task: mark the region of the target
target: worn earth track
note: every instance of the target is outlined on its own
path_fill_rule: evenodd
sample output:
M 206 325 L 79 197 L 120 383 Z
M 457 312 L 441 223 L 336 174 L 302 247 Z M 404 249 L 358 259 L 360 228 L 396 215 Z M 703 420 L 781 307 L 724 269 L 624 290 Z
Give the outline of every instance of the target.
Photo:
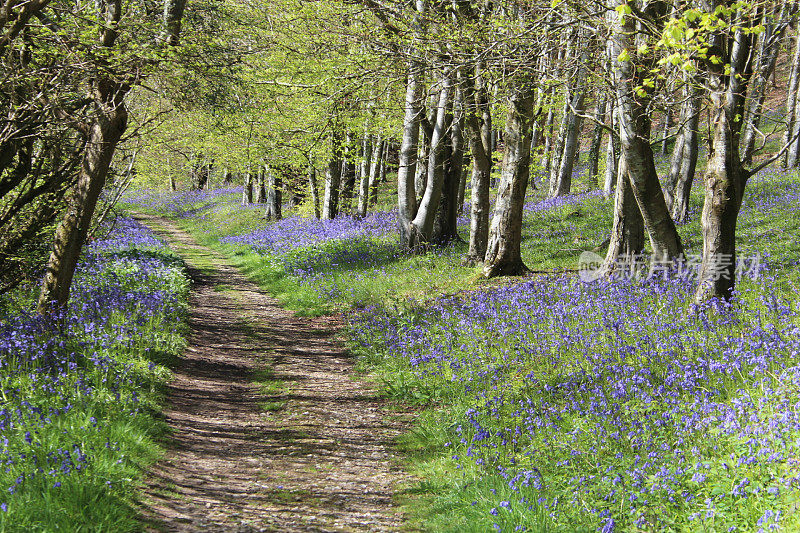
M 154 229 L 186 260 L 194 284 L 190 296 L 189 345 L 169 387 L 165 417 L 174 432 L 165 458 L 153 468 L 147 480 L 143 505 L 146 527 L 152 531 L 394 531 L 400 529 L 402 516 L 392 502 L 393 490 L 405 477 L 392 451 L 392 440 L 404 427 L 397 417 L 388 417 L 386 407 L 369 384 L 351 378 L 353 362 L 336 337 L 341 322 L 334 317 L 298 318 L 256 287 L 218 254 L 198 244 L 190 235 L 167 220 L 139 214 L 137 218 Z

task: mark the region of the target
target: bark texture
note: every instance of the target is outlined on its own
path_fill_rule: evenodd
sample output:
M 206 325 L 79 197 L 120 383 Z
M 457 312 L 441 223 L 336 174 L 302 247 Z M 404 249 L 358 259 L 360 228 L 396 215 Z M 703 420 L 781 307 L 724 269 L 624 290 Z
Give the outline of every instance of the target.
M 736 226 L 746 183 L 749 174 L 743 167 L 740 155 L 740 134 L 748 85 L 752 73 L 751 61 L 754 37 L 752 33 L 740 30 L 725 34 L 721 32 L 713 37 L 712 44 L 718 51 L 729 50 L 729 55 L 723 56 L 719 65 L 710 61 L 705 64 L 710 87 L 712 133 L 709 160 L 704 177 L 705 187 L 705 198 L 701 221 L 703 237 L 703 259 L 694 301 L 700 303 L 713 298 L 730 299 L 735 285 L 736 245 Z M 710 0 L 705 3 L 705 9 L 712 10 L 719 6 L 720 0 Z M 755 26 L 760 22 L 755 18 L 744 21 L 744 26 Z M 730 64 L 729 75 L 720 65 Z
M 488 278 L 504 275 L 521 275 L 528 271 L 522 260 L 520 252 L 524 201 L 530 174 L 530 147 L 534 109 L 535 92 L 532 88 L 523 86 L 509 98 L 505 135 L 505 151 L 502 173 L 484 262 L 483 275 Z
M 697 81 L 692 80 L 684 92 L 685 98 L 680 115 L 679 131 L 674 145 L 669 172 L 666 178 L 665 197 L 674 221 L 680 224 L 688 221 L 690 196 L 697 165 L 699 145 L 699 122 L 703 92 L 702 86 Z
M 614 38 L 616 57 L 624 50 L 629 51 L 630 59 L 624 61 L 617 58 L 615 77 L 620 132 L 621 158 L 620 167 L 626 171 L 642 215 L 652 248 L 654 263 L 667 263 L 683 257 L 683 246 L 667 206 L 657 173 L 650 143 L 651 123 L 649 104 L 651 95 L 638 92 L 636 88 L 642 86 L 642 77 L 651 66 L 652 58 L 641 58 L 634 52 L 639 47 L 636 38 L 645 35 L 633 17 L 625 17 L 624 22 L 617 20 Z M 662 25 L 667 8 L 665 3 L 661 12 L 650 13 L 648 24 Z

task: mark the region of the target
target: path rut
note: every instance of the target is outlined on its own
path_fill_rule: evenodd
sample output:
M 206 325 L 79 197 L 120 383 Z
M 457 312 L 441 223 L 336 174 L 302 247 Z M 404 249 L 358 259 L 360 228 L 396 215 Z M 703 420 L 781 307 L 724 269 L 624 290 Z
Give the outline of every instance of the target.
M 189 345 L 169 386 L 165 418 L 174 431 L 166 457 L 152 470 L 146 484 L 145 518 L 151 531 L 397 531 L 403 518 L 391 499 L 398 484 L 406 479 L 392 449 L 393 440 L 405 427 L 400 418 L 388 416 L 387 406 L 370 384 L 352 378 L 353 361 L 336 335 L 342 324 L 338 317 L 298 318 L 264 293 L 215 252 L 198 244 L 190 235 L 167 220 L 144 214 L 136 217 L 166 239 L 187 262 L 193 285 L 189 300 Z M 273 382 L 266 386 L 256 382 L 257 377 Z

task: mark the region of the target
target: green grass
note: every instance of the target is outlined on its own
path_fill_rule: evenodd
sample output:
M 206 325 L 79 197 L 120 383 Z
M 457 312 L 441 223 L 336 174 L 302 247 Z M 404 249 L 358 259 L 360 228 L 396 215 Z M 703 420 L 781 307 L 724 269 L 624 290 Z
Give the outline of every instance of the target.
M 70 370 L 62 366 L 54 382 L 33 364 L 6 360 L 0 375 L 0 384 L 3 392 L 2 408 L 13 411 L 39 409 L 47 423 L 5 428 L 4 465 L 0 472 L 0 487 L 5 495 L 0 497 L 7 510 L 0 513 L 0 531 L 120 531 L 139 531 L 139 488 L 143 474 L 162 454 L 169 431 L 161 416 L 161 408 L 172 367 L 185 346 L 184 318 L 188 285 L 180 259 L 166 250 L 129 250 L 106 255 L 110 260 L 99 277 L 92 273 L 91 284 L 145 292 L 163 290 L 178 297 L 179 307 L 149 315 L 138 311 L 135 305 L 124 310 L 106 313 L 99 330 L 84 331 L 73 329 L 57 345 L 47 345 L 53 332 L 45 331 L 38 340 L 60 358 L 72 353 L 77 366 Z M 34 291 L 21 291 L 3 300 L 25 308 L 31 305 Z M 154 274 L 144 274 L 134 261 L 142 257 L 157 260 L 162 267 Z M 67 472 L 61 469 L 66 451 L 75 461 Z M 78 449 L 89 458 L 84 464 L 77 460 Z M 94 358 L 108 358 L 109 364 L 96 364 Z M 130 337 L 123 331 L 136 331 Z
M 261 287 L 278 297 L 281 303 L 301 315 L 315 315 L 374 306 L 393 312 L 396 320 L 410 328 L 429 302 L 443 294 L 456 294 L 508 284 L 518 280 L 483 280 L 479 268 L 462 266 L 461 259 L 467 250 L 463 242 L 415 256 L 398 255 L 373 266 L 318 266 L 321 277 L 310 283 L 287 273 L 282 266 L 284 257 L 259 255 L 246 247 L 219 243 L 221 237 L 247 232 L 264 224 L 258 211 L 240 209 L 236 204 L 221 204 L 197 217 L 178 219 L 178 223 L 204 244 L 223 254 Z M 482 468 L 453 460 L 453 448 L 444 445 L 454 439 L 453 421 L 462 420 L 465 410 L 474 406 L 461 384 L 441 377 L 421 378 L 405 361 L 352 338 L 348 347 L 358 356 L 358 368 L 382 384 L 383 394 L 394 400 L 424 408 L 411 431 L 397 443 L 407 458 L 407 467 L 419 480 L 404 488 L 399 498 L 410 517 L 407 529 L 433 531 L 485 531 L 492 525 L 486 522 L 487 513 L 501 500 L 512 499 L 504 480 Z M 795 175 L 773 177 L 765 176 L 748 184 L 736 238 L 741 256 L 763 254 L 776 273 L 775 295 L 795 301 L 800 279 L 795 267 L 800 257 L 800 211 L 790 202 L 774 207 L 783 190 L 800 190 L 800 179 Z M 531 269 L 541 271 L 562 271 L 576 268 L 581 251 L 594 250 L 602 255 L 611 224 L 611 200 L 598 197 L 525 216 L 522 249 L 523 259 Z M 691 221 L 677 228 L 689 254 L 698 254 L 703 244 L 699 216 L 703 200 L 700 164 L 690 206 Z M 589 522 L 572 524 L 572 529 L 552 522 L 548 514 L 534 504 L 533 509 L 523 511 L 516 507 L 503 516 L 504 524 L 535 523 L 534 531 L 567 530 L 578 531 L 595 529 Z M 534 394 L 524 388 L 521 380 L 508 379 L 502 393 L 516 398 Z M 548 369 L 550 382 L 555 385 L 570 368 L 568 363 Z M 389 208 L 397 201 L 389 185 L 381 191 L 380 207 Z M 591 188 L 585 177 L 575 181 L 574 191 L 583 192 Z M 322 253 L 335 253 L 338 242 L 321 245 Z M 530 198 L 544 198 L 545 190 L 530 192 Z M 502 339 L 484 339 L 502 346 Z M 374 246 L 381 247 L 386 241 L 374 240 Z M 736 387 L 737 383 L 732 382 L 722 387 Z M 659 163 L 662 174 L 666 161 Z

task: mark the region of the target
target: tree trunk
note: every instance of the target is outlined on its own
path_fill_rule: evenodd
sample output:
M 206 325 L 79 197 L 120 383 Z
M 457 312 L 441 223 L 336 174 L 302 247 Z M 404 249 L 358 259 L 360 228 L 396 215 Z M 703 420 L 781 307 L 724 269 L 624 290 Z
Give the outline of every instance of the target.
M 661 137 L 661 156 L 666 157 L 668 153 L 668 141 L 670 129 L 672 125 L 672 107 L 667 107 L 664 111 L 663 117 Z
M 341 164 L 341 210 L 350 210 L 352 207 L 352 202 L 354 194 L 357 173 L 356 160 L 356 156 L 353 141 L 352 133 L 347 131 L 345 139 L 346 152 Z
M 606 149 L 606 164 L 603 188 L 603 194 L 605 198 L 610 198 L 614 192 L 617 186 L 618 164 L 620 153 L 617 135 L 618 129 L 618 122 L 616 118 L 617 111 L 614 105 L 614 99 L 612 95 L 609 101 L 609 122 L 612 132 L 608 134 L 608 139 Z
M 626 61 L 617 60 L 615 78 L 619 110 L 621 157 L 642 215 L 653 251 L 654 265 L 673 261 L 683 257 L 683 246 L 667 207 L 662 188 L 659 182 L 650 141 L 651 120 L 648 107 L 650 94 L 638 94 L 635 88 L 642 85 L 641 77 L 650 67 L 651 57 L 641 58 L 637 55 Z M 626 17 L 624 23 L 618 22 L 614 37 L 616 46 L 615 57 L 623 50 L 637 50 L 633 37 L 637 30 L 633 17 Z
M 453 111 L 446 121 L 450 142 L 446 143 L 443 170 L 444 174 L 442 191 L 432 237 L 432 241 L 438 244 L 446 244 L 459 239 L 457 231 L 457 220 L 459 209 L 459 191 L 464 161 L 464 141 L 463 137 L 464 121 L 464 97 L 460 82 L 456 87 L 453 99 Z
M 457 214 L 459 215 L 463 214 L 464 210 L 465 197 L 466 189 L 466 183 L 468 174 L 468 170 L 470 165 L 470 157 L 465 155 L 464 160 L 462 164 L 462 168 L 461 175 L 459 180 L 458 203 L 458 209 Z
M 379 183 L 387 183 L 387 161 L 389 154 L 389 141 L 385 139 L 380 163 L 379 178 Z M 376 193 L 375 201 L 377 202 L 377 195 Z
M 418 66 L 412 64 L 409 71 L 406 89 L 402 140 L 399 153 L 398 174 L 398 211 L 401 239 L 401 244 L 408 249 L 413 247 L 411 228 L 411 223 L 417 212 L 417 201 L 415 189 L 415 176 L 419 136 L 421 105 L 421 87 L 418 79 L 420 75 Z
M 491 179 L 492 168 L 494 163 L 493 159 L 492 128 L 491 101 L 490 103 L 488 89 L 486 81 L 483 76 L 483 71 L 484 67 L 482 61 L 477 61 L 475 73 L 475 85 L 474 100 L 477 107 L 477 111 L 480 115 L 480 131 L 481 139 L 488 162 L 489 179 Z
M 264 217 L 268 220 L 280 220 L 282 217 L 282 179 L 280 175 L 276 173 L 268 166 L 264 164 L 263 171 L 265 186 L 265 199 L 266 207 Z
M 798 157 L 798 149 L 800 149 L 800 139 L 796 139 L 792 141 L 798 120 L 798 98 L 800 83 L 800 23 L 795 23 L 795 45 L 792 59 L 786 108 L 787 126 L 783 141 L 784 145 L 791 142 L 791 146 L 783 158 L 783 165 L 784 169 L 795 168 Z M 789 161 L 790 157 L 794 159 L 794 164 L 790 166 Z
M 503 275 L 521 275 L 528 271 L 521 258 L 521 241 L 523 210 L 530 169 L 530 147 L 534 109 L 535 91 L 530 87 L 522 87 L 509 98 L 505 135 L 505 150 L 502 173 L 484 262 L 483 275 L 488 278 Z
M 681 223 L 688 221 L 688 214 L 691 189 L 698 159 L 699 139 L 699 122 L 702 98 L 702 86 L 693 81 L 685 92 L 685 99 L 680 115 L 681 125 L 674 144 L 669 173 L 666 179 L 665 198 L 674 221 Z
M 571 92 L 569 87 L 565 87 L 564 103 L 562 107 L 561 117 L 558 132 L 551 143 L 552 147 L 551 159 L 549 165 L 550 172 L 549 177 L 549 195 L 553 197 L 558 187 L 558 182 L 560 174 L 562 159 L 570 122 L 570 116 Z
M 314 209 L 315 216 L 318 220 L 321 217 L 319 193 L 317 184 L 316 173 L 316 169 L 310 157 L 307 172 L 307 173 Z
M 602 143 L 603 129 L 602 125 L 605 120 L 606 108 L 606 99 L 604 94 L 600 94 L 595 107 L 595 119 L 597 122 L 594 126 L 588 156 L 588 175 L 590 180 L 600 186 L 600 182 L 598 170 L 599 169 L 600 149 Z
M 362 217 L 366 216 L 369 199 L 370 191 L 369 187 L 370 183 L 372 162 L 372 135 L 365 134 L 362 149 L 363 153 L 361 162 L 359 191 L 357 211 L 357 216 Z
M 452 81 L 449 74 L 443 74 L 441 88 L 436 109 L 436 121 L 433 128 L 429 153 L 427 185 L 415 217 L 410 225 L 410 238 L 408 245 L 410 250 L 417 250 L 420 246 L 431 242 L 435 219 L 438 209 L 442 193 L 444 178 L 444 163 L 443 159 L 448 129 L 448 114 L 452 89 Z
M 554 132 L 555 112 L 552 104 L 548 107 L 548 112 L 545 121 L 544 129 L 546 132 L 543 151 L 542 170 L 545 179 L 550 176 L 552 167 L 552 159 L 554 148 L 553 146 Z
M 429 154 L 432 130 L 430 131 L 420 123 L 420 130 L 418 146 L 417 164 L 415 178 L 415 190 L 419 196 L 417 199 L 417 206 L 421 202 L 422 196 L 427 186 L 429 159 Z
M 466 107 L 465 112 L 465 129 L 472 154 L 470 222 L 469 250 L 464 260 L 466 264 L 473 265 L 482 263 L 486 253 L 488 234 L 490 210 L 490 201 L 489 197 L 491 166 L 491 161 L 488 149 L 488 140 L 484 134 L 484 112 L 482 107 L 485 102 L 480 95 L 468 74 L 465 78 L 464 85 Z
M 374 205 L 377 204 L 378 198 L 378 188 L 380 181 L 380 170 L 385 149 L 386 141 L 379 136 L 377 136 L 373 151 L 369 174 L 370 205 Z
M 95 89 L 99 95 L 95 102 L 96 117 L 90 125 L 82 162 L 75 188 L 68 201 L 66 212 L 55 233 L 53 248 L 48 261 L 38 301 L 38 313 L 45 314 L 63 307 L 67 304 L 72 281 L 79 257 L 91 224 L 97 201 L 103 189 L 108 171 L 117 146 L 127 126 L 128 113 L 123 100 L 128 90 L 106 80 Z
M 581 115 L 584 110 L 585 88 L 585 69 L 583 65 L 579 69 L 574 91 L 571 93 L 569 108 L 567 112 L 565 134 L 563 141 L 563 150 L 559 159 L 559 164 L 555 182 L 551 183 L 550 197 L 557 197 L 569 194 L 571 190 L 572 175 L 574 167 L 576 154 L 578 150 L 582 119 Z
M 645 241 L 644 222 L 633 192 L 625 165 L 625 160 L 620 161 L 619 174 L 616 184 L 614 202 L 614 218 L 607 253 L 599 274 L 607 276 L 614 276 L 637 275 L 637 260 L 644 251 Z
M 252 175 L 249 169 L 243 174 L 244 180 L 244 187 L 242 197 L 242 205 L 248 205 L 253 203 L 253 182 Z
M 756 149 L 756 140 L 758 136 L 758 131 L 762 117 L 770 78 L 774 71 L 784 32 L 788 24 L 787 10 L 790 2 L 783 2 L 776 22 L 771 15 L 764 24 L 765 31 L 758 36 L 760 43 L 756 68 L 749 99 L 749 104 L 746 112 L 741 154 L 743 164 L 749 165 Z
M 729 61 L 724 56 L 721 63 L 729 66 L 731 74 L 727 75 L 722 65 L 708 65 L 712 120 L 712 134 L 708 165 L 704 176 L 705 188 L 705 199 L 701 221 L 703 237 L 703 256 L 695 298 L 696 302 L 701 303 L 712 298 L 730 299 L 735 285 L 736 249 L 736 226 L 745 186 L 749 173 L 742 167 L 739 149 L 740 133 L 748 82 L 751 73 L 750 58 L 753 46 L 753 33 L 737 29 L 733 34 L 728 48 L 730 52 Z M 721 49 L 724 41 L 722 36 L 717 35 L 711 43 Z M 759 24 L 757 20 L 750 20 L 751 25 Z
M 323 196 L 322 215 L 322 219 L 331 220 L 337 217 L 339 213 L 339 193 L 341 182 L 343 152 L 341 135 L 338 131 L 334 130 L 331 139 L 331 147 L 332 145 L 331 157 L 325 169 L 325 187 Z
M 339 209 L 339 188 L 340 186 L 342 161 L 336 153 L 329 161 L 326 168 L 324 197 L 323 204 L 322 218 L 328 220 L 332 220 L 338 215 Z
M 255 202 L 260 204 L 267 202 L 267 197 L 265 169 L 266 168 L 264 164 L 260 165 L 257 173 L 256 192 L 256 197 Z

